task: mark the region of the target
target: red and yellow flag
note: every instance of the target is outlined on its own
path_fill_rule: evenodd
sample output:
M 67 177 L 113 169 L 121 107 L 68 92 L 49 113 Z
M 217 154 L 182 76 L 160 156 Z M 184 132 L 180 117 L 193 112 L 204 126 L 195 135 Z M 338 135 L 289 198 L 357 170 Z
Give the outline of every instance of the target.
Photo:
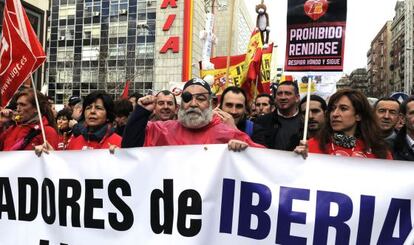
M 214 76 L 214 81 L 212 85 L 212 92 L 220 96 L 226 87 L 226 82 L 225 78 L 226 74 L 226 68 L 227 56 L 218 56 L 220 57 L 211 58 L 210 61 L 214 66 L 216 68 L 213 70 L 200 70 L 200 76 L 204 78 L 205 76 L 210 75 Z M 242 78 L 243 68 L 245 57 L 244 53 L 243 55 L 233 56 L 230 57 L 230 64 L 229 75 L 230 81 L 227 86 L 235 86 L 235 84 L 240 84 Z
M 262 50 L 262 57 L 260 73 L 260 77 L 259 82 L 257 87 L 258 93 L 269 93 L 270 95 L 270 89 L 271 79 L 270 75 L 271 71 L 271 64 L 273 48 L 273 43 L 271 43 L 267 48 Z
M 230 64 L 229 75 L 230 81 L 227 86 L 237 86 L 243 88 L 246 92 L 249 100 L 253 98 L 258 92 L 270 92 L 270 68 L 271 56 L 273 48 L 273 45 L 269 45 L 269 48 L 262 50 L 263 45 L 260 36 L 260 32 L 254 31 L 251 37 L 246 54 L 234 56 L 230 56 Z M 212 92 L 220 96 L 226 87 L 226 83 L 225 77 L 226 73 L 226 66 L 227 56 L 221 56 L 219 57 L 211 58 L 210 62 L 214 65 L 215 69 L 211 70 L 204 70 L 200 69 L 200 76 L 204 78 L 206 75 L 211 75 L 215 78 L 212 86 Z M 256 82 L 258 85 L 256 88 Z

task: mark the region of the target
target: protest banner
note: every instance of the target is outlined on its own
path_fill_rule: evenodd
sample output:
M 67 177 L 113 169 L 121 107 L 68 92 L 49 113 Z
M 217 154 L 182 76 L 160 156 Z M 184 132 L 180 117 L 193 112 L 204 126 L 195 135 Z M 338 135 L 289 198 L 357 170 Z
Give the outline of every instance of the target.
M 345 34 L 346 20 L 347 0 L 288 0 L 287 27 L 287 39 L 286 48 L 285 71 L 343 71 L 343 60 L 345 45 Z
M 118 149 L 113 156 L 106 150 L 53 152 L 38 158 L 31 152 L 0 152 L 0 243 L 17 245 L 38 244 L 65 244 L 69 245 L 92 244 L 185 244 L 384 244 L 403 244 L 412 229 L 414 190 L 414 165 L 409 162 L 354 158 L 312 154 L 306 160 L 292 152 L 250 148 L 243 152 L 229 152 L 226 145 L 197 145 L 193 146 L 158 147 Z

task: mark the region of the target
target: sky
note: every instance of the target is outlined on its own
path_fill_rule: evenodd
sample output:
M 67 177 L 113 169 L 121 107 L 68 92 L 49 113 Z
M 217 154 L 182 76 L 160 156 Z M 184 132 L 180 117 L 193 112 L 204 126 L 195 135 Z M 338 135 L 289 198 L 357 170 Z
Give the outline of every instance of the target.
M 362 68 L 366 67 L 367 59 L 366 55 L 369 49 L 371 42 L 385 24 L 387 20 L 392 20 L 395 11 L 394 11 L 396 0 L 348 0 L 347 4 L 348 8 L 347 13 L 347 18 L 344 65 L 344 72 L 349 74 L 353 70 L 357 68 Z M 278 63 L 282 68 L 285 54 L 286 36 L 286 24 L 287 0 L 265 0 L 264 2 L 267 6 L 267 10 L 269 15 L 271 32 L 270 33 L 270 41 L 274 41 L 278 47 L 276 52 Z M 255 5 L 261 2 L 260 0 L 241 0 L 245 1 L 246 7 L 250 10 L 252 18 L 255 24 L 257 15 L 255 11 Z

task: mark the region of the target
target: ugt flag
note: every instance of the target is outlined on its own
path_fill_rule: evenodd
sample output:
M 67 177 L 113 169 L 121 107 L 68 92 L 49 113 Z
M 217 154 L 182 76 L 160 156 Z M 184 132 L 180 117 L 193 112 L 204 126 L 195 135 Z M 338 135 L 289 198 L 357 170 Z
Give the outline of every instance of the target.
M 343 71 L 343 57 L 345 45 L 345 34 L 346 20 L 347 0 L 288 0 L 287 27 L 287 37 L 285 67 L 285 71 Z
M 0 104 L 5 105 L 9 102 L 14 94 L 24 81 L 45 61 L 46 57 L 41 45 L 29 21 L 25 11 L 22 7 L 20 0 L 5 0 L 3 27 L 0 45 L 0 85 L 1 99 Z

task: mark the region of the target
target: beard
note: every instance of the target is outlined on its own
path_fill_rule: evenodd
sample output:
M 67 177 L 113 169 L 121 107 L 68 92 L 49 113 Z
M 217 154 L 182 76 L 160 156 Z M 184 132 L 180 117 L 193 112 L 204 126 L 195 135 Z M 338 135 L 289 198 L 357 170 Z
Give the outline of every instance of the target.
M 203 111 L 198 108 L 189 108 L 185 111 L 181 106 L 178 112 L 178 120 L 184 127 L 192 129 L 197 129 L 201 128 L 205 126 L 211 122 L 213 113 L 212 110 L 211 105 L 210 107 L 204 110 Z

